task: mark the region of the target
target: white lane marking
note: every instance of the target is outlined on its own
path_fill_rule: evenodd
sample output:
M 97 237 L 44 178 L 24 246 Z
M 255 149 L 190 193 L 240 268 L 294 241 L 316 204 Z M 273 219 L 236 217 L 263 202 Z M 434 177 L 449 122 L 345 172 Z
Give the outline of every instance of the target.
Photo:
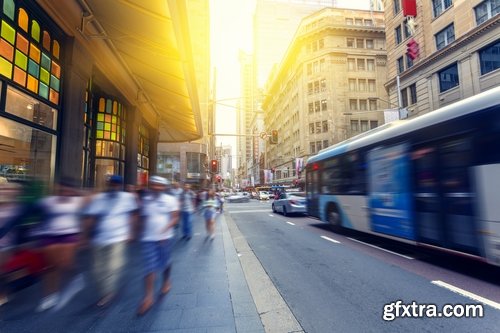
M 242 213 L 246 213 L 263 212 L 269 212 L 269 209 L 261 209 L 259 210 L 257 209 L 253 210 L 241 210 L 229 211 L 230 214 Z
M 379 247 L 368 243 L 363 242 L 353 238 L 347 237 L 349 239 L 355 242 L 357 242 L 365 245 L 374 248 L 399 256 L 407 259 L 412 260 L 415 258 L 408 256 L 395 252 Z
M 321 236 L 321 238 L 331 242 L 340 244 L 342 242 L 340 242 L 336 240 L 325 236 Z
M 296 225 L 294 223 L 287 221 L 286 222 L 286 223 L 292 225 Z
M 482 303 L 490 306 L 498 310 L 500 310 L 500 303 L 498 303 L 483 297 L 462 289 L 449 284 L 439 280 L 436 280 L 431 282 L 431 283 L 442 287 L 452 291 L 453 292 L 460 294 L 473 300 L 478 301 Z
M 274 215 L 273 214 L 269 214 L 270 217 L 274 217 Z

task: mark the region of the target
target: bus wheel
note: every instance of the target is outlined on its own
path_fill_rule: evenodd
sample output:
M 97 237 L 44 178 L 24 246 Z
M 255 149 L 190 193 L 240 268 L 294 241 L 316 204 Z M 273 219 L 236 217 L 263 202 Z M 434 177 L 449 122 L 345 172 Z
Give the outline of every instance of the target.
M 342 226 L 340 214 L 337 206 L 338 205 L 333 204 L 329 205 L 328 210 L 327 209 L 328 214 L 327 216 L 329 224 L 331 225 L 334 230 L 338 230 Z

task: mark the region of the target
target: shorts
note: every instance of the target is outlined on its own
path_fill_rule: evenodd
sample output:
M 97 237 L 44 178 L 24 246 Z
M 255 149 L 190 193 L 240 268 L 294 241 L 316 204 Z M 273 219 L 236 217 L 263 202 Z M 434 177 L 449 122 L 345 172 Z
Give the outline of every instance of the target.
M 40 243 L 40 247 L 44 247 L 56 244 L 66 244 L 75 243 L 79 241 L 79 234 L 75 233 L 71 234 L 59 235 L 45 235 L 41 236 Z
M 205 221 L 206 220 L 211 220 L 215 218 L 216 214 L 216 210 L 211 208 L 209 209 L 205 209 L 204 214 Z
M 165 240 L 159 241 L 145 241 L 141 242 L 141 248 L 143 257 L 144 271 L 145 275 L 159 271 L 163 271 L 170 266 L 171 250 L 171 245 L 174 243 L 169 239 Z

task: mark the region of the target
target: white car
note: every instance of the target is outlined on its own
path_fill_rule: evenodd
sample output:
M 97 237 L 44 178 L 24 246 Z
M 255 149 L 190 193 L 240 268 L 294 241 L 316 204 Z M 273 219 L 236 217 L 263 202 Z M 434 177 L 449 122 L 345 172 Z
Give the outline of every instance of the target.
M 269 200 L 270 198 L 270 193 L 266 191 L 259 191 L 258 194 L 258 199 L 261 200 Z

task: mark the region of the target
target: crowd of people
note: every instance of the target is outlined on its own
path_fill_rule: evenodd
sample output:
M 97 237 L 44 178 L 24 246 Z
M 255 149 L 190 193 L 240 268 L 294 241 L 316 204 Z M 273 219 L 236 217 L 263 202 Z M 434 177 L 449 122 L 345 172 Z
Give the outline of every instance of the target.
M 172 264 L 171 258 L 172 246 L 177 239 L 176 230 L 182 234 L 182 240 L 189 241 L 193 236 L 193 217 L 198 211 L 205 221 L 207 242 L 214 240 L 216 216 L 222 211 L 223 198 L 210 189 L 194 192 L 189 184 L 170 184 L 164 177 L 150 176 L 147 188 L 124 187 L 123 177 L 113 174 L 107 179 L 106 190 L 98 193 L 83 191 L 72 179 L 62 179 L 55 186 L 50 196 L 35 196 L 34 187 L 13 183 L 0 184 L 0 306 L 8 302 L 15 290 L 23 286 L 22 282 L 35 276 L 42 279 L 43 295 L 35 311 L 41 312 L 49 310 L 57 311 L 65 306 L 78 293 L 85 288 L 85 279 L 76 259 L 79 252 L 88 251 L 92 259 L 89 269 L 97 287 L 96 307 L 104 307 L 111 303 L 117 294 L 123 269 L 127 263 L 127 245 L 131 242 L 139 242 L 142 257 L 144 281 L 144 296 L 136 313 L 143 316 L 154 304 L 154 287 L 157 277 L 161 279 L 160 295 L 166 295 L 171 288 L 170 276 Z

